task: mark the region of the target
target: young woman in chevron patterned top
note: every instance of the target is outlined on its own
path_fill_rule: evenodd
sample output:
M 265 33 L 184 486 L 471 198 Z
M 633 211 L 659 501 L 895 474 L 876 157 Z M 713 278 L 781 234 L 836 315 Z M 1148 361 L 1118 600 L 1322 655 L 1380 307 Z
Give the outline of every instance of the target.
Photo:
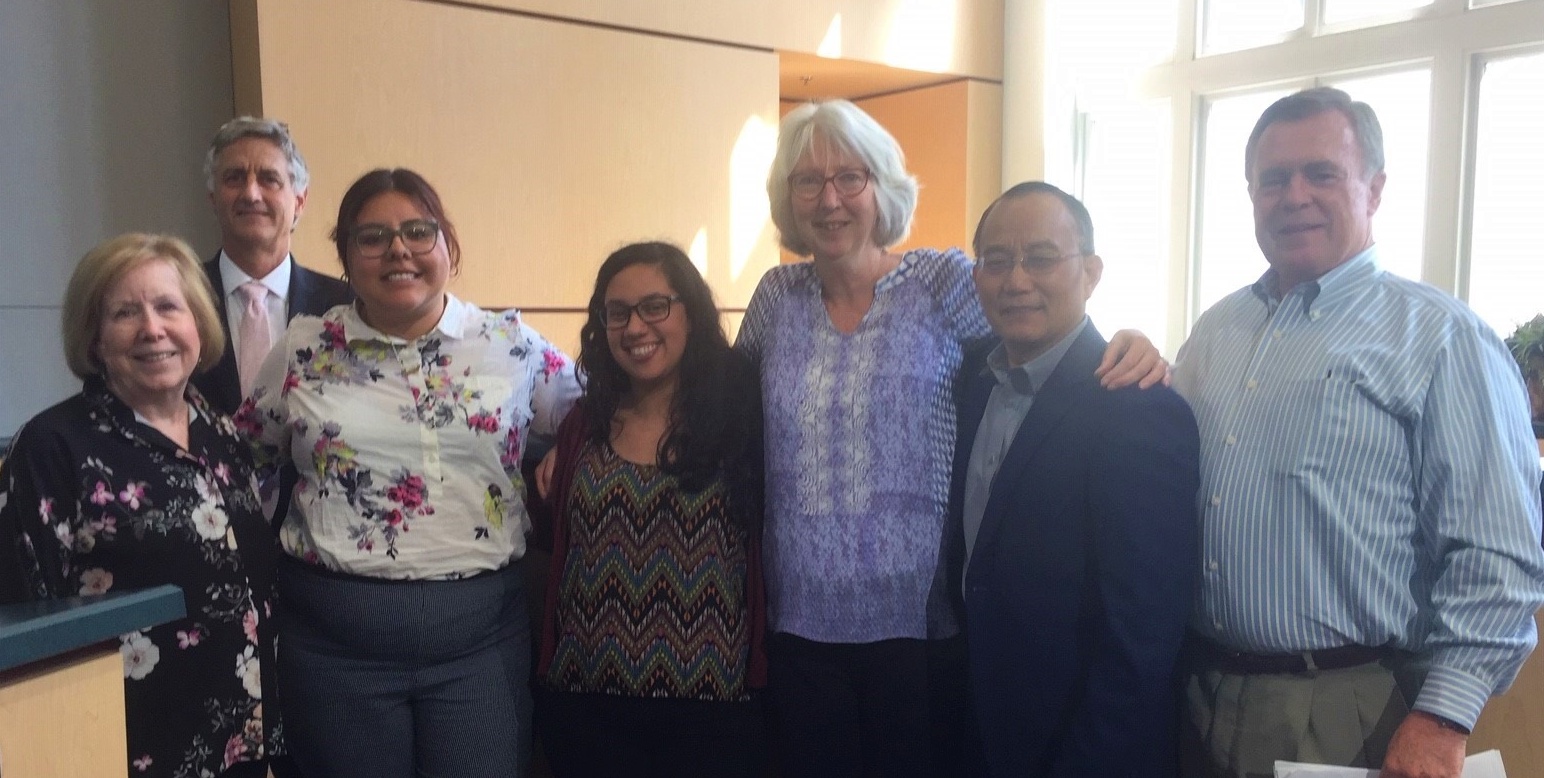
M 553 547 L 537 674 L 542 693 L 538 717 L 547 755 L 558 776 L 750 776 L 759 774 L 762 742 L 758 690 L 765 683 L 760 548 L 762 453 L 758 381 L 749 364 L 729 346 L 708 285 L 678 247 L 663 243 L 639 243 L 615 251 L 601 267 L 580 339 L 586 394 L 560 428 L 550 487 Z

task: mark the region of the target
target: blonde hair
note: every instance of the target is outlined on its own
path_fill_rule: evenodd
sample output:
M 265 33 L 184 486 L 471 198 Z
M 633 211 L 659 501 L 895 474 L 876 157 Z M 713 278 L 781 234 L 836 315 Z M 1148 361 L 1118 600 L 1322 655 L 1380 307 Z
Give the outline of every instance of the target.
M 102 325 L 104 300 L 111 289 L 126 273 L 148 262 L 165 261 L 178 273 L 182 293 L 193 316 L 200 342 L 200 353 L 196 371 L 203 372 L 213 367 L 222 358 L 226 340 L 209 282 L 191 248 L 181 239 L 170 235 L 127 233 L 95 246 L 80 260 L 67 285 L 62 308 L 62 333 L 66 363 L 71 371 L 82 379 L 103 375 L 102 363 L 95 353 Z

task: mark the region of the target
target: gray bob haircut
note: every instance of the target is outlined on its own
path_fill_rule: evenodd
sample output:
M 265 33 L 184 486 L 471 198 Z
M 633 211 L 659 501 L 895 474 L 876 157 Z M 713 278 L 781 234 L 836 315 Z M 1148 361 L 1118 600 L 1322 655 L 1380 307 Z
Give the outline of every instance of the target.
M 1381 125 L 1374 111 L 1367 103 L 1353 100 L 1347 93 L 1339 89 L 1321 86 L 1303 90 L 1278 99 L 1265 110 L 1257 121 L 1246 144 L 1246 180 L 1253 181 L 1253 164 L 1258 144 L 1266 129 L 1272 124 L 1304 120 L 1331 111 L 1339 112 L 1347 119 L 1357 139 L 1363 163 L 1363 177 L 1368 180 L 1384 170 L 1385 160 Z
M 798 234 L 794 221 L 789 176 L 800 160 L 820 145 L 820 152 L 839 151 L 857 158 L 868 170 L 876 196 L 878 214 L 873 241 L 879 247 L 888 248 L 901 242 L 908 233 L 917 202 L 918 182 L 906 171 L 903 151 L 892 135 L 863 110 L 845 99 L 804 104 L 790 111 L 780 123 L 776 153 L 767 182 L 772 221 L 779 231 L 781 246 L 800 256 L 809 256 L 814 252 Z
M 204 170 L 207 191 L 213 192 L 215 188 L 214 174 L 217 156 L 226 148 L 243 138 L 262 138 L 274 144 L 285 157 L 288 163 L 292 186 L 298 192 L 305 192 L 309 184 L 309 172 L 305 161 L 293 140 L 287 124 L 271 119 L 248 116 L 241 116 L 227 122 L 219 128 L 209 146 L 204 162 Z

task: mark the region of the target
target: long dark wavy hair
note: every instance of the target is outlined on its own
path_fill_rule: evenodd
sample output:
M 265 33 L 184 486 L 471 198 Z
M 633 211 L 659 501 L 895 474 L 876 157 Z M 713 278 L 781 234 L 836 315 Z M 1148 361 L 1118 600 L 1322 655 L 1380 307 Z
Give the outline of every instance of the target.
M 759 523 L 762 475 L 761 409 L 758 377 L 748 360 L 730 347 L 710 288 L 682 250 L 664 241 L 629 244 L 611 254 L 600 267 L 581 334 L 580 360 L 586 391 L 582 400 L 595 445 L 606 445 L 611 438 L 613 417 L 630 388 L 630 379 L 611 353 L 603 320 L 606 290 L 613 278 L 625 269 L 639 264 L 659 268 L 679 299 L 690 328 L 679 369 L 679 380 L 672 400 L 670 429 L 661 442 L 656 457 L 662 469 L 676 477 L 683 489 L 697 492 L 721 475 L 728 481 L 734 513 L 741 522 Z

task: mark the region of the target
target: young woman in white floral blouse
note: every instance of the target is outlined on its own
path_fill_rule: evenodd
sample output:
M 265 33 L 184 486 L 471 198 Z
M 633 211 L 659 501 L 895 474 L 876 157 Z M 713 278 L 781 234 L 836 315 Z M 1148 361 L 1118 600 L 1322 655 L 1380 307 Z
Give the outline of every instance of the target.
M 572 362 L 512 312 L 492 313 L 463 302 L 445 290 L 461 261 L 455 231 L 434 189 L 413 171 L 381 169 L 362 176 L 343 197 L 333 238 L 358 302 L 318 317 L 297 317 L 271 354 L 237 420 L 257 440 L 261 467 L 293 462 L 301 475 L 282 534 L 280 688 L 287 693 L 287 728 L 297 762 L 308 776 L 384 778 L 432 775 L 505 778 L 524 774 L 530 749 L 529 624 L 518 561 L 524 554 L 528 521 L 519 466 L 528 434 L 552 434 L 579 393 Z
M 256 497 L 249 447 L 228 418 L 211 409 L 187 382 L 194 371 L 213 367 L 225 348 L 223 331 L 198 260 L 184 242 L 170 236 L 127 234 L 98 245 L 81 260 L 66 289 L 62 319 L 67 363 L 85 383 L 82 392 L 38 414 L 20 430 L 0 471 L 0 602 L 91 595 L 175 584 L 184 591 L 186 618 L 122 636 L 128 752 L 123 768 L 132 776 L 259 778 L 267 774 L 266 759 L 281 751 L 273 675 L 273 566 L 278 552 Z

